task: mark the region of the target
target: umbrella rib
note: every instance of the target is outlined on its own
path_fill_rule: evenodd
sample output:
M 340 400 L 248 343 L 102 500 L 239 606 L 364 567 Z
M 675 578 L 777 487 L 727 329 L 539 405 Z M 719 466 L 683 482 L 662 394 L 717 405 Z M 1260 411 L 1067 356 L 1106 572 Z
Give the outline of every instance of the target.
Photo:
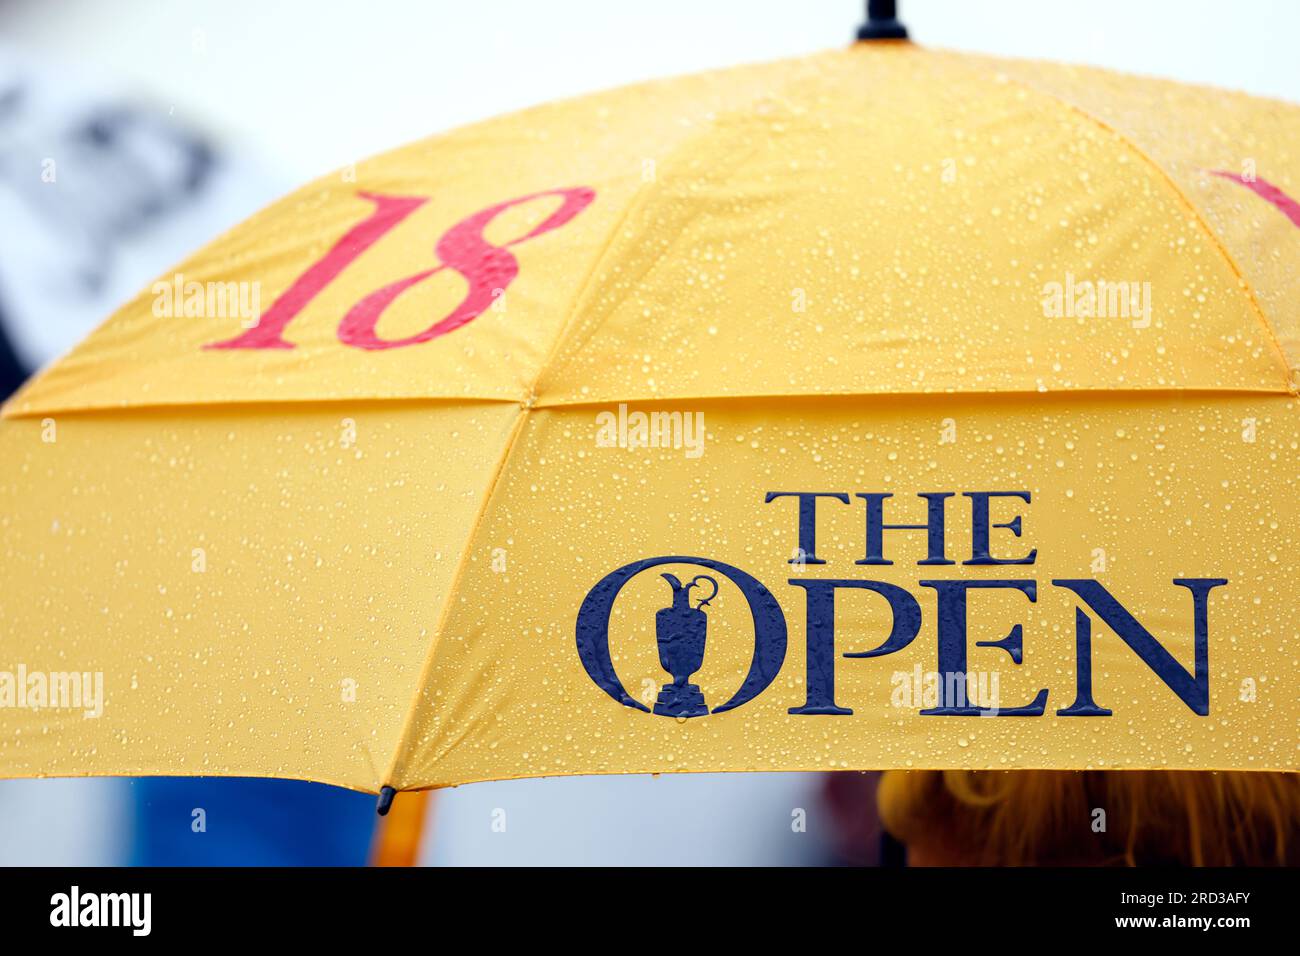
M 576 321 L 582 302 L 621 231 L 634 212 L 647 201 L 649 191 L 643 182 L 634 193 L 594 257 L 567 310 L 567 315 L 531 383 L 526 399 L 517 415 L 473 521 L 454 572 L 417 681 L 414 694 L 406 713 L 393 755 L 380 786 L 392 786 L 401 760 L 407 751 L 417 705 L 428 681 L 436 655 L 436 649 L 446 625 L 469 555 L 490 502 L 536 398 L 537 387 L 551 363 L 561 350 L 569 329 Z
M 647 183 L 642 183 L 635 191 L 594 257 L 591 266 L 581 282 L 567 310 L 567 315 L 560 327 L 546 355 L 541 362 L 529 388 L 528 399 L 530 405 L 536 401 L 538 387 L 553 363 L 559 355 L 571 329 L 581 313 L 581 306 L 595 281 L 601 266 L 609 256 L 618 237 L 633 214 L 649 201 L 650 191 Z
M 654 198 L 654 181 L 642 183 L 631 196 L 595 257 L 590 268 L 580 284 L 568 309 L 568 314 L 544 359 L 540 364 L 529 393 L 529 404 L 539 404 L 537 392 L 548 372 L 554 371 L 552 364 L 558 360 L 569 337 L 569 333 L 583 313 L 583 306 L 600 272 L 600 268 L 611 255 L 614 247 L 628 222 Z M 705 130 L 688 140 L 678 143 L 670 148 L 669 157 L 689 151 L 689 146 L 714 139 L 722 135 L 715 118 Z M 723 175 L 723 181 L 734 175 L 744 161 L 755 154 L 757 146 L 744 151 L 732 151 L 736 157 Z M 664 249 L 641 274 L 651 270 L 668 253 Z M 591 335 L 596 331 L 594 327 L 588 331 Z M 749 115 L 742 110 L 738 115 Z
M 447 590 L 445 600 L 437 620 L 416 684 L 411 702 L 408 706 L 391 760 L 380 786 L 394 786 L 395 774 L 408 746 L 408 739 L 412 731 L 417 705 L 427 685 L 436 656 L 436 650 L 446 626 L 458 589 L 481 525 L 528 416 L 528 406 L 524 405 L 519 409 L 505 442 L 504 448 L 485 487 L 483 497 L 475 514 Z
M 1295 395 L 1289 386 L 1189 386 L 1163 385 L 1155 388 L 1095 386 L 1054 388 L 1048 390 L 965 388 L 803 392 L 789 391 L 716 393 L 685 393 L 609 396 L 598 398 L 567 399 L 563 397 L 536 399 L 531 406 L 517 398 L 451 398 L 439 396 L 387 396 L 338 399 L 304 398 L 249 401 L 171 402 L 126 405 L 44 405 L 0 415 L 0 421 L 21 421 L 52 414 L 92 417 L 178 412 L 198 410 L 224 413 L 240 411 L 285 412 L 331 405 L 391 405 L 468 407 L 474 405 L 519 405 L 533 409 L 606 408 L 617 402 L 652 404 L 686 401 L 742 401 L 758 399 L 884 400 L 945 398 L 949 399 L 1015 397 L 1077 396 L 1081 397 L 1115 395 L 1133 396 L 1234 394 L 1245 395 Z
M 1087 386 L 1043 390 L 1025 389 L 968 389 L 820 392 L 676 393 L 666 395 L 544 400 L 533 405 L 537 409 L 555 409 L 608 408 L 612 402 L 638 403 L 648 406 L 687 401 L 710 402 L 751 401 L 755 399 L 845 401 L 851 400 L 890 401 L 901 399 L 950 400 L 1016 398 L 1042 400 L 1052 398 L 1077 398 L 1081 400 L 1122 396 L 1138 398 L 1173 395 L 1179 396 L 1234 395 L 1294 395 L 1289 387 L 1211 386 L 1164 386 L 1153 388 Z

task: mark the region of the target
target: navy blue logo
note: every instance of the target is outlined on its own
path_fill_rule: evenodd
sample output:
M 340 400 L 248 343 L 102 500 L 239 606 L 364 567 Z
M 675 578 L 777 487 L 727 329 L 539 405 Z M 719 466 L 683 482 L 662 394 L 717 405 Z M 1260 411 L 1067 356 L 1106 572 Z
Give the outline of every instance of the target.
M 709 713 L 699 686 L 688 682 L 690 677 L 702 666 L 707 638 L 707 618 L 703 608 L 717 596 L 718 586 L 716 579 L 706 575 L 698 575 L 685 585 L 675 575 L 665 572 L 660 574 L 673 588 L 672 605 L 656 612 L 656 638 L 661 666 L 674 678 L 661 689 L 653 713 L 673 717 L 694 717 Z M 702 580 L 713 586 L 709 597 L 700 599 L 695 607 L 690 607 L 690 590 L 698 585 Z
M 666 564 L 693 565 L 710 572 L 683 580 L 674 573 L 659 574 L 672 588 L 672 604 L 655 612 L 659 662 L 672 679 L 661 688 L 652 713 L 681 719 L 728 711 L 753 699 L 771 684 L 785 661 L 788 631 L 781 605 L 762 583 L 734 566 L 702 557 L 664 556 L 631 562 L 601 579 L 584 598 L 576 622 L 577 649 L 584 668 L 596 685 L 620 704 L 648 713 L 651 708 L 629 696 L 611 662 L 608 630 L 613 604 L 625 584 L 640 573 Z M 899 584 L 866 578 L 798 576 L 785 582 L 803 592 L 806 605 L 804 703 L 788 709 L 790 715 L 849 716 L 854 711 L 835 700 L 835 677 L 839 659 L 876 659 L 907 649 L 922 631 L 923 613 L 917 597 Z M 1081 578 L 1051 578 L 1051 585 L 1069 592 L 1075 600 L 1074 703 L 1054 710 L 1061 717 L 1110 717 L 1114 712 L 1094 699 L 1093 626 L 1102 622 L 1196 716 L 1210 714 L 1209 597 L 1227 578 L 1174 578 L 1171 584 L 1189 590 L 1192 601 L 1192 668 L 1185 667 L 1101 581 Z M 1033 578 L 936 579 L 927 575 L 915 584 L 936 591 L 936 675 L 962 691 L 952 702 L 919 710 L 922 716 L 1042 717 L 1048 712 L 1049 688 L 1039 688 L 1025 704 L 986 707 L 969 701 L 964 691 L 974 673 L 967 667 L 971 646 L 1005 653 L 1016 667 L 1023 663 L 1026 647 L 1023 623 L 988 633 L 991 622 L 980 622 L 978 634 L 969 634 L 968 603 L 986 589 L 1019 590 L 1031 604 L 1039 599 L 1039 582 Z M 690 681 L 703 663 L 709 634 L 708 609 L 727 598 L 718 580 L 729 580 L 745 596 L 753 625 L 753 656 L 746 678 L 730 699 L 710 711 L 701 688 Z M 923 567 L 956 565 L 945 549 L 945 503 L 955 491 L 917 493 L 927 503 L 925 524 L 885 523 L 884 503 L 893 493 L 857 493 L 865 505 L 864 555 L 853 566 L 894 565 L 885 555 L 884 533 L 925 532 Z M 991 548 L 991 531 L 1003 530 L 1020 539 L 1023 532 L 1021 515 L 1002 522 L 993 521 L 992 500 L 1009 499 L 1031 504 L 1030 491 L 965 491 L 970 500 L 971 554 L 962 566 L 1035 565 L 1039 549 L 1032 548 L 1016 557 L 995 557 Z M 829 563 L 817 554 L 816 513 L 819 502 L 851 503 L 847 491 L 766 492 L 764 503 L 797 498 L 797 545 L 789 562 L 804 569 Z M 857 644 L 870 634 L 836 634 L 836 598 L 866 592 L 889 603 L 889 631 L 874 647 Z
M 710 711 L 717 714 L 741 706 L 769 687 L 784 662 L 787 644 L 786 622 L 778 602 L 762 583 L 738 568 L 705 557 L 667 556 L 636 561 L 610 573 L 593 587 L 581 605 L 575 626 L 578 654 L 590 678 L 616 701 L 640 711 L 651 710 L 629 695 L 615 672 L 610 657 L 608 627 L 614 601 L 625 584 L 642 571 L 666 564 L 689 564 L 712 571 L 733 582 L 746 599 L 753 624 L 754 649 L 749 671 L 734 696 Z M 661 666 L 672 678 L 661 690 L 652 713 L 672 717 L 696 717 L 710 713 L 700 688 L 688 680 L 702 666 L 708 637 L 706 608 L 718 597 L 719 587 L 714 576 L 698 574 L 685 584 L 673 573 L 660 573 L 672 588 L 672 603 L 656 612 L 656 637 Z M 690 594 L 697 587 L 702 593 Z

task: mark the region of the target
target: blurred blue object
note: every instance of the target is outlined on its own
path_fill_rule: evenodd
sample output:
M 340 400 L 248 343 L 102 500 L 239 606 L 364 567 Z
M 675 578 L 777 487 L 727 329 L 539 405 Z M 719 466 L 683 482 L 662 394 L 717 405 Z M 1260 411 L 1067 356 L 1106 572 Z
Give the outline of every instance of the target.
M 142 778 L 133 782 L 135 815 L 131 864 L 145 866 L 330 866 L 365 865 L 375 820 L 375 797 L 327 785 L 290 780 L 237 778 Z

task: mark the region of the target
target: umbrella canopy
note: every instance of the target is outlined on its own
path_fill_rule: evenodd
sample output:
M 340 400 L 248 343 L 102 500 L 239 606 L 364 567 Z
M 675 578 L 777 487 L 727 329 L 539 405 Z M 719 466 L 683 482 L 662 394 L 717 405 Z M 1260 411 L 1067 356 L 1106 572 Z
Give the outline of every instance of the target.
M 1096 70 L 951 54 L 888 41 L 794 60 L 642 85 L 538 108 L 425 140 L 316 181 L 237 228 L 161 278 L 7 404 L 0 433 L 0 625 L 9 673 L 0 675 L 0 775 L 215 774 L 299 777 L 373 792 L 552 774 L 925 767 L 1296 768 L 1297 556 L 1300 303 L 1300 110 L 1284 104 Z

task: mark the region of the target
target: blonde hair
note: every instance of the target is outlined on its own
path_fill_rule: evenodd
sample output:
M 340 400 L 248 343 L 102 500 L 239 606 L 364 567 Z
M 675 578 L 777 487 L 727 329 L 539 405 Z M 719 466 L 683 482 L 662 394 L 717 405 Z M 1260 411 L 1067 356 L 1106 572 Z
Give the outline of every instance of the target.
M 889 771 L 884 773 L 876 796 L 882 825 L 897 838 L 945 862 L 976 865 L 1139 865 L 1162 864 L 1206 866 L 1300 864 L 1295 837 L 1300 829 L 1300 775 L 1272 772 L 1102 771 Z

